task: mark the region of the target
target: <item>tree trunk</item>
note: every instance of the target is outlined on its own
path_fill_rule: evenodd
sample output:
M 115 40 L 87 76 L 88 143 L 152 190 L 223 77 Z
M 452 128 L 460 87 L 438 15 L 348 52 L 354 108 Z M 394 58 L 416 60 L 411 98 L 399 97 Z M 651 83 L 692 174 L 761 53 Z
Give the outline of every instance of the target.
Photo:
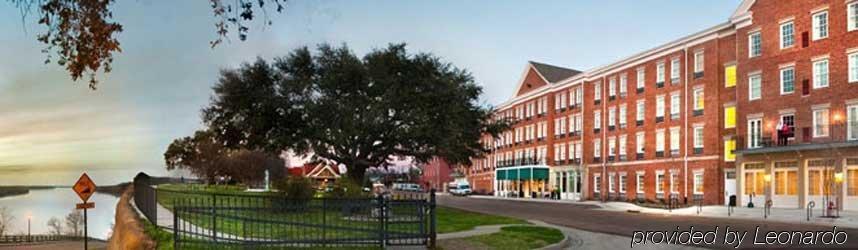
M 368 165 L 355 163 L 351 166 L 348 167 L 347 172 L 347 176 L 357 183 L 364 183 L 365 175 L 366 171 L 369 166 Z

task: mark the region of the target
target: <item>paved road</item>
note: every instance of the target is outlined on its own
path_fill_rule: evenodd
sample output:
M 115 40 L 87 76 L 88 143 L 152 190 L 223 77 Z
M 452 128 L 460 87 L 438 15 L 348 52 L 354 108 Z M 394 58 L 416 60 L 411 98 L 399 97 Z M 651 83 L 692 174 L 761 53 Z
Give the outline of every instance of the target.
M 746 248 L 753 247 L 764 247 L 785 248 L 808 247 L 816 248 L 825 247 L 832 247 L 858 249 L 858 229 L 837 228 L 838 231 L 844 231 L 847 238 L 844 245 L 801 244 L 803 238 L 795 237 L 793 244 L 755 245 L 755 240 L 761 243 L 765 242 L 765 235 L 769 232 L 788 232 L 782 236 L 782 241 L 788 241 L 789 232 L 798 231 L 832 231 L 833 227 L 754 220 L 721 218 L 706 218 L 693 216 L 640 214 L 597 210 L 591 205 L 534 202 L 468 198 L 439 195 L 438 200 L 440 205 L 453 207 L 477 212 L 544 221 L 556 225 L 594 232 L 604 233 L 628 237 L 635 237 L 635 231 L 667 232 L 669 237 L 673 231 L 688 231 L 691 226 L 697 231 L 704 232 L 718 230 L 712 245 L 698 244 L 698 246 L 717 248 L 734 248 L 737 244 L 725 244 L 726 227 L 735 232 L 748 232 L 739 246 Z M 630 239 L 624 246 L 631 247 L 632 243 Z M 758 227 L 759 232 L 754 239 Z M 659 236 L 655 236 L 655 240 L 659 240 Z M 842 234 L 839 241 L 843 241 Z
M 34 243 L 30 245 L 6 245 L 0 244 L 0 249 L 11 249 L 34 250 L 76 250 L 83 249 L 83 241 L 57 241 L 59 242 L 41 243 Z M 98 241 L 90 241 L 88 245 L 89 249 L 95 249 L 99 250 L 108 248 L 106 242 Z

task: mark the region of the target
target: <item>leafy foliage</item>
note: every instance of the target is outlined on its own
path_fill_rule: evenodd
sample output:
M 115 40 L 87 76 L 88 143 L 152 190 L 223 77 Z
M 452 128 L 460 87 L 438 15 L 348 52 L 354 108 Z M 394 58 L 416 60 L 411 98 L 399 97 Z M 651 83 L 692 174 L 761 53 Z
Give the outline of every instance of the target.
M 363 192 L 363 187 L 359 183 L 354 180 L 350 178 L 339 178 L 333 185 L 331 191 L 327 195 L 332 198 L 356 198 L 365 197 L 370 194 Z
M 278 179 L 284 176 L 284 161 L 275 155 L 259 151 L 252 151 L 240 149 L 234 150 L 226 148 L 208 131 L 197 131 L 194 136 L 177 139 L 170 144 L 164 155 L 168 170 L 179 169 L 186 169 L 191 171 L 194 175 L 205 178 L 211 182 L 218 176 L 229 176 L 235 180 L 246 184 L 263 180 L 265 171 L 269 171 L 270 179 Z
M 11 223 L 14 219 L 14 217 L 11 213 L 10 209 L 4 206 L 5 207 L 0 207 L 0 236 L 6 235 L 11 227 Z
M 82 236 L 83 234 L 84 221 L 83 214 L 80 210 L 74 209 L 65 217 L 66 227 L 68 231 L 68 235 L 75 236 Z
M 273 183 L 273 187 L 279 191 L 291 200 L 307 200 L 312 199 L 316 191 L 313 182 L 308 178 L 297 176 L 289 176 Z
M 471 157 L 479 157 L 485 152 L 479 142 L 480 135 L 487 132 L 496 135 L 510 125 L 504 121 L 497 122 L 490 119 L 491 109 L 477 104 L 481 89 L 467 71 L 455 67 L 428 53 L 408 54 L 404 44 L 394 44 L 383 49 L 375 50 L 361 58 L 351 52 L 346 46 L 336 47 L 321 44 L 314 55 L 307 47 L 296 49 L 286 56 L 275 59 L 272 64 L 258 58 L 253 64 L 245 63 L 240 68 L 223 70 L 214 91 L 211 104 L 203 110 L 203 119 L 215 136 L 228 147 L 255 149 L 277 152 L 288 149 L 301 154 L 313 153 L 313 157 L 347 165 L 349 177 L 361 181 L 367 168 L 386 165 L 391 156 L 411 156 L 418 161 L 425 162 L 436 156 L 453 163 L 469 164 Z
M 56 64 L 65 67 L 74 81 L 89 76 L 89 87 L 94 90 L 99 82 L 94 75 L 101 70 L 106 73 L 110 73 L 114 54 L 122 51 L 117 37 L 123 30 L 123 26 L 114 20 L 112 9 L 116 0 L 8 0 L 22 11 L 24 18 L 34 8 L 38 9 L 39 18 L 38 23 L 45 26 L 46 31 L 38 35 L 37 40 L 47 46 L 41 51 L 48 55 L 45 64 L 52 62 L 51 52 L 57 55 Z M 256 18 L 256 13 L 261 12 L 266 24 L 271 25 L 267 9 L 272 8 L 279 13 L 285 9 L 286 0 L 238 0 L 232 1 L 210 0 L 211 7 L 216 20 L 215 25 L 217 37 L 209 43 L 212 49 L 229 37 L 229 30 L 233 28 L 241 41 L 246 40 L 249 28 L 245 23 Z

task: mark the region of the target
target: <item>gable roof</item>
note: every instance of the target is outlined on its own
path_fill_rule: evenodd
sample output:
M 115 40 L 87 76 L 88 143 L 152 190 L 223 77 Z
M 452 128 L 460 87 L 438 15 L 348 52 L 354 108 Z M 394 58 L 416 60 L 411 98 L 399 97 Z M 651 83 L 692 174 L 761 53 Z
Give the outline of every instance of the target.
M 534 68 L 547 82 L 551 83 L 555 83 L 581 73 L 581 71 L 552 65 L 532 61 L 528 61 Z

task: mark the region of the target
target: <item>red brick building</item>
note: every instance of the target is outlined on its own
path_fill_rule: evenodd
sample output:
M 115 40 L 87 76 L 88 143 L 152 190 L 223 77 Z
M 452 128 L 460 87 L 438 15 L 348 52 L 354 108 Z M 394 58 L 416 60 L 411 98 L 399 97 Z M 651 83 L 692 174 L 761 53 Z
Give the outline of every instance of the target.
M 749 194 L 769 195 L 775 206 L 800 207 L 810 201 L 822 202 L 821 195 L 848 208 L 858 208 L 858 141 L 858 96 L 858 26 L 858 1 L 807 1 L 745 0 L 725 22 L 608 65 L 583 72 L 532 62 L 527 65 L 513 97 L 498 107 L 497 118 L 512 118 L 518 122 L 497 140 L 487 137 L 482 141 L 493 151 L 486 159 L 476 159 L 467 173 L 470 177 L 488 181 L 471 184 L 476 188 L 494 188 L 495 195 L 533 197 L 552 190 L 559 190 L 563 199 L 580 199 L 663 202 L 674 198 L 681 203 L 724 204 L 730 195 L 737 195 L 740 203 L 745 203 Z
M 421 166 L 422 174 L 420 182 L 421 186 L 426 190 L 434 189 L 440 192 L 446 191 L 446 185 L 453 180 L 452 175 L 454 168 L 442 159 L 436 158 Z

